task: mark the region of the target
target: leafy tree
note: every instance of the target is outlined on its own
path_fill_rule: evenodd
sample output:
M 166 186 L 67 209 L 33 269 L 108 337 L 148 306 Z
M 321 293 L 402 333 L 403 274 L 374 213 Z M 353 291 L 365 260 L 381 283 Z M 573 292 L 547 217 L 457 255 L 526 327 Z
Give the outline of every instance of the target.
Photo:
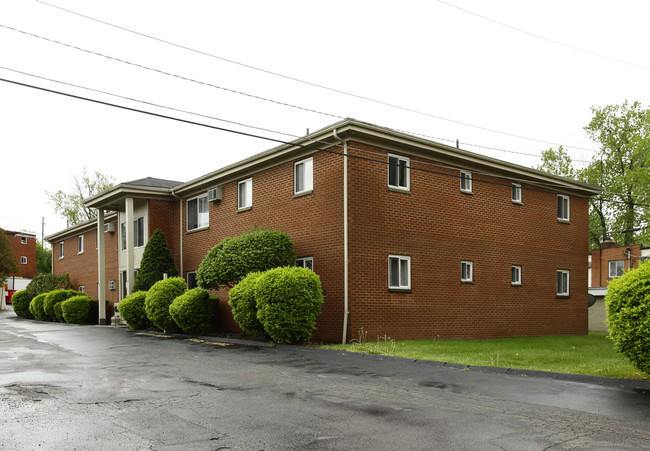
M 44 273 L 48 274 L 52 272 L 52 250 L 47 248 L 43 246 L 41 242 L 37 241 L 36 246 L 36 267 L 37 273 Z
M 28 284 L 25 290 L 31 299 L 32 299 L 38 295 L 58 289 L 72 289 L 72 284 L 69 276 L 67 273 L 62 275 L 48 274 L 41 273 L 36 275 L 34 279 Z
M 578 169 L 574 168 L 570 157 L 561 146 L 558 150 L 550 149 L 542 153 L 542 161 L 538 169 L 602 186 L 606 192 L 590 200 L 590 248 L 598 247 L 609 231 L 622 235 L 622 245 L 629 245 L 640 240 L 646 243 L 650 238 L 650 230 L 639 226 L 647 224 L 650 217 L 650 172 L 650 110 L 643 109 L 638 101 L 630 104 L 626 101 L 621 105 L 611 105 L 601 108 L 592 107 L 593 118 L 585 128 L 590 138 L 600 145 L 600 149 L 586 168 Z
M 209 251 L 197 270 L 197 281 L 200 287 L 217 289 L 220 284 L 231 287 L 251 272 L 264 271 L 276 267 L 292 265 L 296 258 L 291 239 L 285 232 L 261 229 L 256 229 L 238 236 L 225 238 Z
M 133 291 L 147 291 L 156 282 L 163 279 L 163 274 L 167 273 L 169 277 L 175 277 L 179 275 L 178 271 L 172 257 L 171 251 L 168 246 L 164 234 L 160 229 L 155 229 L 144 250 L 143 255 L 138 273 L 134 281 Z
M 12 273 L 18 273 L 20 269 L 18 261 L 13 252 L 11 245 L 4 229 L 0 229 L 0 282 L 2 282 Z
M 110 188 L 114 185 L 114 178 L 95 171 L 94 176 L 89 175 L 85 166 L 81 177 L 73 176 L 75 186 L 73 191 L 69 193 L 60 190 L 53 193 L 46 191 L 46 194 L 49 198 L 48 202 L 54 207 L 54 210 L 67 220 L 69 227 L 91 220 L 96 218 L 96 210 L 88 208 L 83 205 L 83 200 Z

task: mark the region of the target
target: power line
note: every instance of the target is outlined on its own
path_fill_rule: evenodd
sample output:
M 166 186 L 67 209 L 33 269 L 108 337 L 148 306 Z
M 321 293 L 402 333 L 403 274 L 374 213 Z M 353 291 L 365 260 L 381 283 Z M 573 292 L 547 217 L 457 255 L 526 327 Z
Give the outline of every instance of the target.
M 438 2 L 466 13 L 507 28 L 551 43 L 560 46 L 576 51 L 600 58 L 609 60 L 618 63 L 627 65 L 645 70 L 650 70 L 650 67 L 638 64 L 612 57 L 581 48 L 555 40 L 530 32 L 479 14 L 442 0 L 437 0 Z
M 293 77 L 229 59 L 210 53 L 199 50 L 140 32 L 86 15 L 55 5 L 39 0 L 33 0 L 39 3 L 54 8 L 118 29 L 185 50 L 233 64 L 270 75 L 282 78 L 310 86 L 362 100 L 416 114 L 465 126 L 520 139 L 558 146 L 562 144 L 492 129 L 444 117 L 383 101 L 360 95 Z M 575 146 L 564 146 L 591 152 L 594 150 Z
M 314 151 L 334 154 L 345 157 L 365 161 L 389 165 L 388 161 L 375 159 L 361 156 L 348 154 L 346 155 L 341 152 L 318 148 L 294 142 L 290 142 L 278 139 L 207 124 L 152 112 L 85 97 L 37 86 L 8 79 L 0 78 L 1 81 L 46 92 L 86 101 L 125 110 L 144 114 L 152 116 L 203 127 L 239 135 L 273 142 L 286 145 L 290 145 Z M 458 179 L 462 176 L 453 174 L 414 167 L 410 167 L 411 170 L 454 178 Z M 472 178 L 472 182 L 486 183 L 486 184 L 502 186 L 511 188 L 512 184 Z M 554 194 L 558 194 L 547 189 L 527 187 L 522 187 L 523 190 Z M 581 196 L 573 194 L 571 196 L 577 198 L 590 199 L 590 196 Z M 602 201 L 613 202 L 604 198 Z M 637 204 L 640 206 L 650 206 L 650 205 L 645 205 Z M 334 147 L 342 147 L 335 144 Z

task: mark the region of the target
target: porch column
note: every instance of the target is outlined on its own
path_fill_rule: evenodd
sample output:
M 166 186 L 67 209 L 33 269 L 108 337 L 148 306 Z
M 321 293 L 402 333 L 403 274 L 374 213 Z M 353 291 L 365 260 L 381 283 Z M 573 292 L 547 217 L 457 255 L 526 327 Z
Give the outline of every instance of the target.
M 107 325 L 106 310 L 106 292 L 105 249 L 104 217 L 104 210 L 99 208 L 97 218 L 97 232 L 98 254 L 98 291 L 99 313 L 99 325 Z
M 124 297 L 132 294 L 134 271 L 134 224 L 133 226 L 134 218 L 134 202 L 132 197 L 127 197 L 125 200 L 125 215 L 126 251 L 126 293 L 124 293 Z

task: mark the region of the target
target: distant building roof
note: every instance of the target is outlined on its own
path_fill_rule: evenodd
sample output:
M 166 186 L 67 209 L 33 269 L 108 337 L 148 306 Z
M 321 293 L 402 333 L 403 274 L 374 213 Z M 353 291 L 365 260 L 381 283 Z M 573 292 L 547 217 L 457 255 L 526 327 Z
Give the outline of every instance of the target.
M 165 188 L 170 189 L 181 184 L 182 182 L 156 178 L 150 177 L 140 179 L 131 181 L 123 183 L 123 185 L 141 186 L 150 187 L 161 188 Z

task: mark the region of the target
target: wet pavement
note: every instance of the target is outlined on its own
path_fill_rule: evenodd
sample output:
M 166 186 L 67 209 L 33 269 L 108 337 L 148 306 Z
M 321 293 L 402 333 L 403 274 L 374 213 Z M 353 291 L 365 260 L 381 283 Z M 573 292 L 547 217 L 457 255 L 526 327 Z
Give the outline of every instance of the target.
M 650 383 L 516 371 L 474 368 L 293 346 L 271 347 L 264 343 L 201 337 L 172 336 L 109 326 L 79 326 L 18 319 L 11 310 L 0 313 L 0 450 L 47 449 L 201 450 L 350 449 L 484 449 L 489 450 L 650 449 Z

